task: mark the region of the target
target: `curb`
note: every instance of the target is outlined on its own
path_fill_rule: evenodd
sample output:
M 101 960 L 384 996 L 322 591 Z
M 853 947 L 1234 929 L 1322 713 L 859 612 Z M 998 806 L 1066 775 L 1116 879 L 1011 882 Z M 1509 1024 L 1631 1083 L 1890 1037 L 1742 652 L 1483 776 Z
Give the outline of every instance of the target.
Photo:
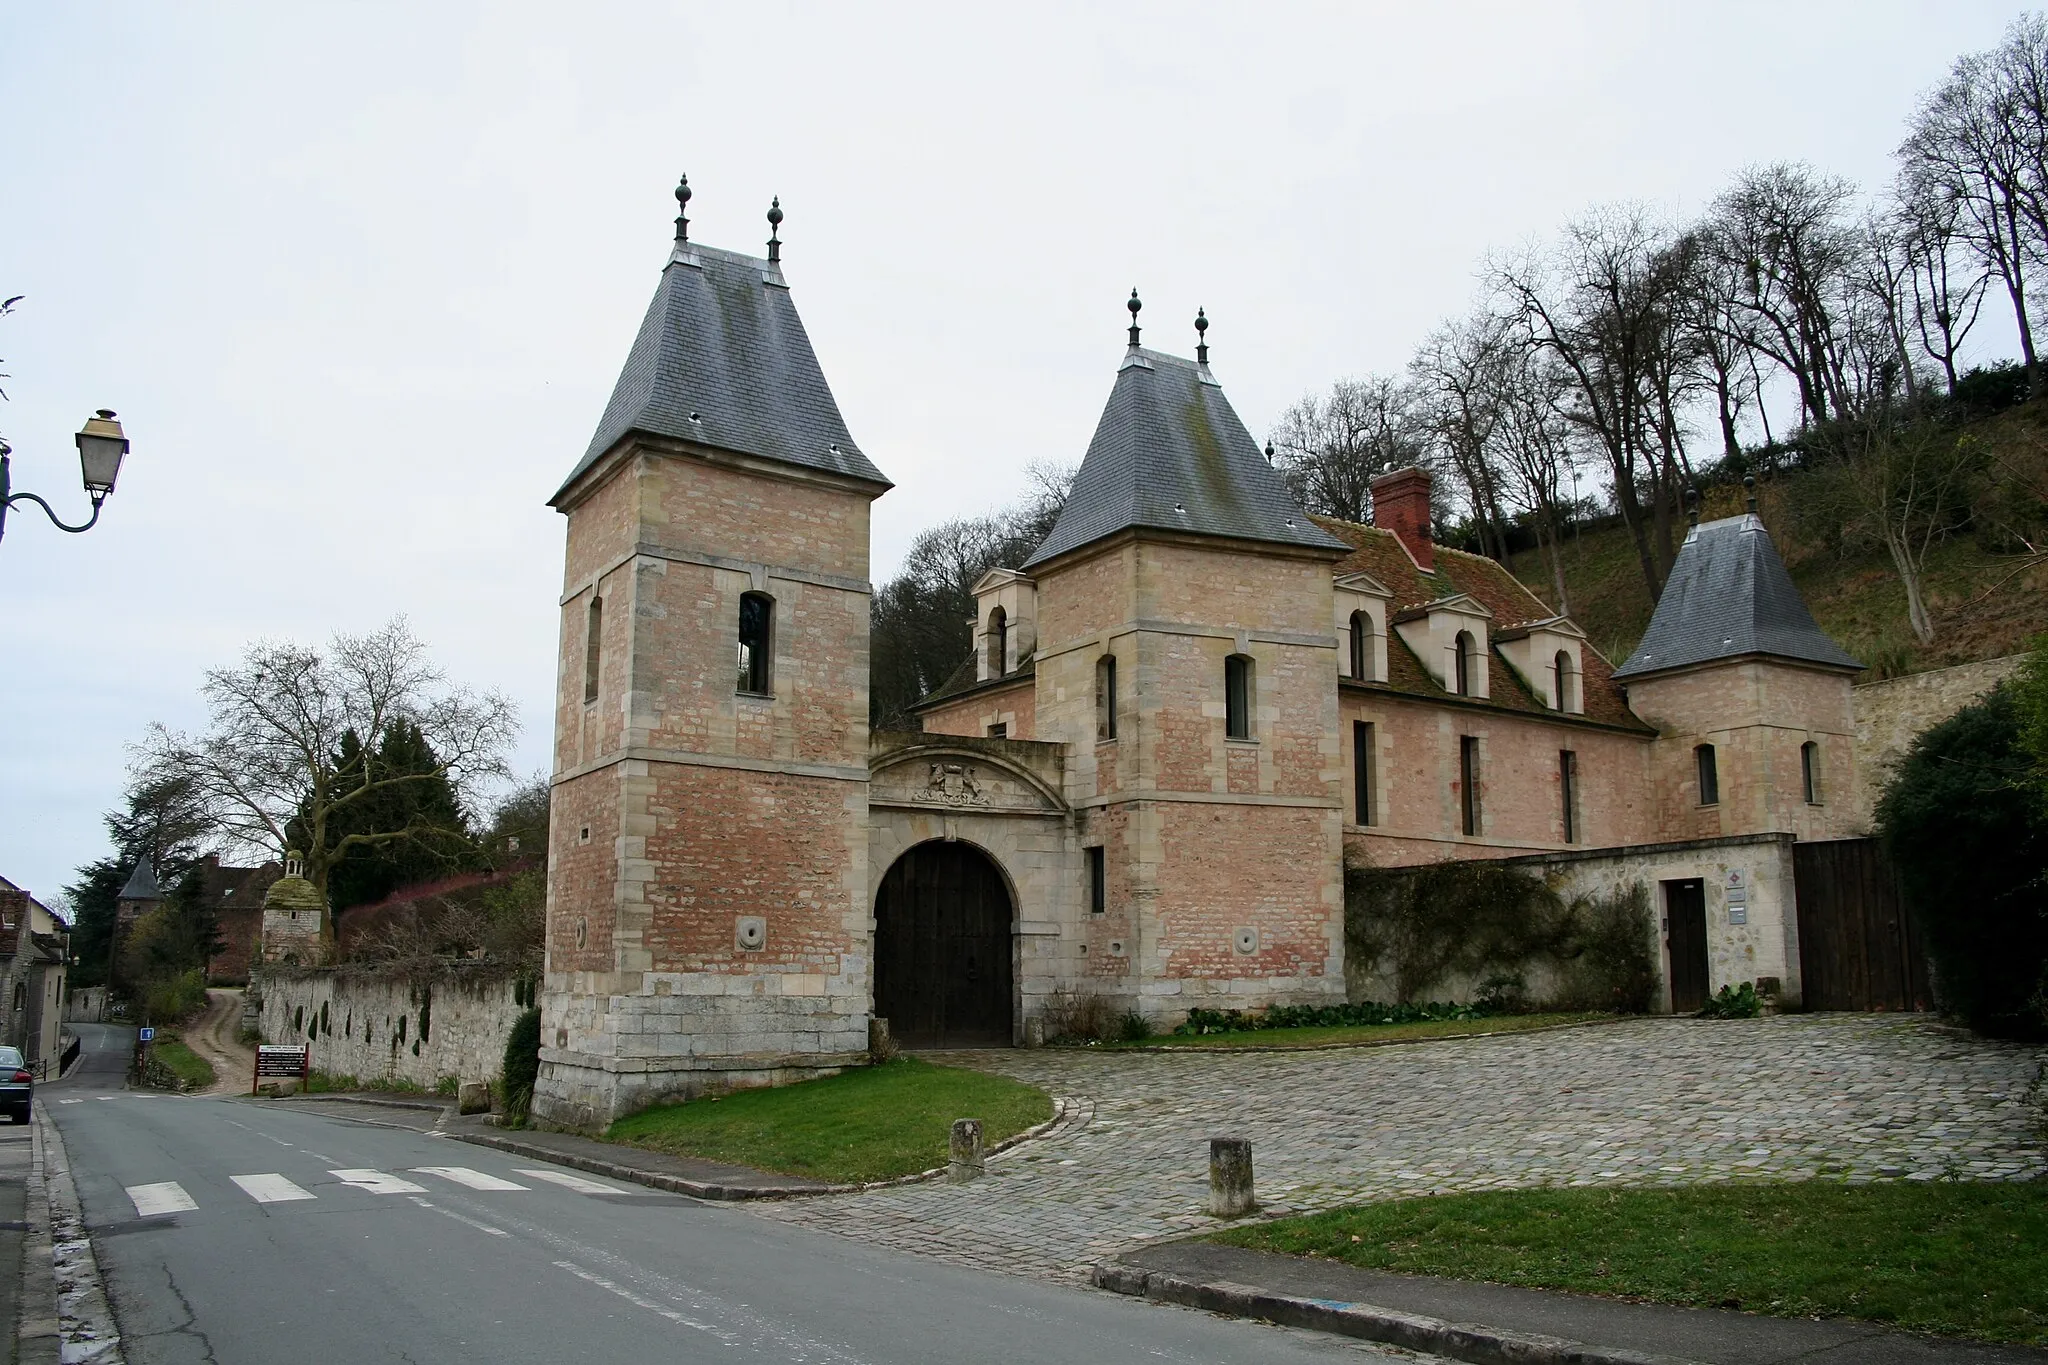
M 125 1358 L 70 1172 L 60 1133 L 44 1108 L 36 1109 L 26 1216 L 28 1227 L 23 1249 L 21 1316 L 17 1345 L 19 1361 L 121 1365 Z
M 1096 1264 L 1089 1277 L 1096 1288 L 1240 1318 L 1255 1319 L 1399 1346 L 1478 1365 L 1697 1365 L 1682 1358 L 1593 1346 L 1545 1335 L 1512 1332 L 1474 1324 L 1456 1323 L 1360 1303 L 1292 1297 L 1225 1281 L 1203 1282 L 1120 1263 Z
M 932 1181 L 947 1176 L 947 1164 L 910 1175 L 872 1182 L 791 1186 L 740 1186 L 693 1180 L 661 1172 L 649 1171 L 579 1153 L 566 1152 L 494 1133 L 441 1130 L 440 1136 L 649 1187 L 711 1201 L 729 1202 L 791 1199 L 863 1192 Z M 1047 1134 L 1072 1118 L 1084 1124 L 1092 1115 L 1092 1107 L 1077 1100 L 1056 1097 L 1053 1117 L 988 1148 L 984 1157 L 992 1157 Z
M 365 1096 L 346 1092 L 301 1092 L 286 1096 L 267 1096 L 239 1093 L 221 1097 L 278 1102 L 320 1101 L 349 1103 L 375 1107 L 454 1114 L 456 1104 Z

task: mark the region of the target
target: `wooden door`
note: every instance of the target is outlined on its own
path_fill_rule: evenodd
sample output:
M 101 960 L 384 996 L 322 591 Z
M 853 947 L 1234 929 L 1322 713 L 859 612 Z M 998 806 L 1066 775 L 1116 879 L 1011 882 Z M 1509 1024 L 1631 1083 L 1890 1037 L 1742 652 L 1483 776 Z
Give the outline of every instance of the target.
M 927 842 L 908 851 L 887 872 L 876 901 L 875 1014 L 889 1021 L 893 1038 L 909 1047 L 1012 1044 L 1012 906 L 1005 882 L 992 861 L 975 846 L 957 842 Z
M 1898 891 L 1897 880 L 1876 839 L 1802 841 L 1794 845 L 1795 900 L 1800 952 L 1802 1003 L 1809 1010 L 1923 1010 L 1932 1007 L 1925 960 Z
M 1710 995 L 1704 885 L 1701 879 L 1664 881 L 1666 924 L 1672 1009 L 1676 1014 L 1699 1011 Z

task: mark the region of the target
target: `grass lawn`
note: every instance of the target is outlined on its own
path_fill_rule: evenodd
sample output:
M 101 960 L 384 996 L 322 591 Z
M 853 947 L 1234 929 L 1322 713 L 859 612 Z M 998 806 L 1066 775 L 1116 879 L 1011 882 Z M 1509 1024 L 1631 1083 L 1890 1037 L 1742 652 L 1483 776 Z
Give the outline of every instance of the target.
M 980 1118 L 989 1146 L 1050 1117 L 1053 1107 L 1047 1094 L 1021 1083 L 976 1071 L 942 1067 L 910 1057 L 783 1087 L 748 1090 L 648 1110 L 613 1123 L 606 1139 L 658 1151 L 722 1161 L 833 1182 L 871 1181 L 915 1173 L 945 1162 L 951 1125 L 956 1118 Z
M 1513 1032 L 1613 1017 L 1597 1012 L 1508 1015 L 1471 1020 L 1445 1020 L 1400 1024 L 1260 1029 L 1198 1035 L 1163 1035 L 1135 1043 L 1106 1045 L 1112 1047 L 1140 1047 L 1163 1046 L 1196 1048 L 1267 1047 L 1308 1047 L 1358 1043 L 1393 1042 L 1462 1035 Z
M 1903 1182 L 1856 1185 L 1810 1182 L 1661 1189 L 1546 1189 L 1439 1196 L 1371 1205 L 1219 1232 L 1211 1240 L 1244 1247 L 1332 1258 L 1363 1267 L 1786 1316 L 1830 1315 L 1868 1319 L 1923 1331 L 2026 1344 L 2048 1344 L 2048 1183 Z
M 202 1089 L 215 1083 L 217 1078 L 214 1067 L 175 1036 L 160 1035 L 149 1045 L 155 1057 L 176 1075 L 188 1089 Z

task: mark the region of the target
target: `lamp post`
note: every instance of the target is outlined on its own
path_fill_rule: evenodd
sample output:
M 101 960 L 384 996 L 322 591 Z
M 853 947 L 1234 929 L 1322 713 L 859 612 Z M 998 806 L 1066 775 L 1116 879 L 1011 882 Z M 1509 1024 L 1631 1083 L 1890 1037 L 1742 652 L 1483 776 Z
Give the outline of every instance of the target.
M 91 529 L 97 522 L 104 500 L 113 490 L 129 443 L 113 410 L 100 409 L 74 437 L 80 460 L 83 484 L 92 504 L 92 515 L 83 525 L 66 525 L 43 498 L 31 493 L 15 493 L 11 491 L 10 447 L 0 440 L 0 536 L 4 536 L 7 511 L 18 502 L 31 502 L 42 508 L 53 524 L 65 532 L 80 533 Z

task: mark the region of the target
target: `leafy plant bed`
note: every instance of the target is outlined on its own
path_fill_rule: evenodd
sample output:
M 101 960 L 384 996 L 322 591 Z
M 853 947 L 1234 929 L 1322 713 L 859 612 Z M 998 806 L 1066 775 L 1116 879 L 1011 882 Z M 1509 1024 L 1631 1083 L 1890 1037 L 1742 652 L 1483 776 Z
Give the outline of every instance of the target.
M 1173 1047 L 1177 1048 L 1290 1047 L 1317 1047 L 1356 1044 L 1387 1043 L 1466 1035 L 1508 1033 L 1616 1018 L 1601 1012 L 1559 1012 L 1528 1014 L 1478 1014 L 1457 1018 L 1428 1019 L 1397 1023 L 1243 1028 L 1195 1034 L 1178 1033 L 1152 1038 L 1139 1043 L 1107 1045 L 1113 1048 Z
M 1219 1232 L 1211 1240 L 1247 1248 L 1335 1259 L 1361 1267 L 1784 1316 L 1843 1315 L 1924 1331 L 2015 1343 L 2048 1344 L 2048 1183 L 1918 1182 L 1859 1184 L 1813 1181 L 1674 1189 L 1546 1189 L 1439 1196 L 1358 1207 Z
M 1044 1092 L 1008 1079 L 905 1057 L 833 1076 L 777 1088 L 748 1090 L 648 1110 L 615 1122 L 606 1134 L 607 1141 L 839 1183 L 887 1179 L 923 1171 L 946 1161 L 951 1122 L 964 1116 L 981 1119 L 989 1146 L 1052 1117 L 1052 1102 Z
M 206 1059 L 195 1052 L 176 1036 L 160 1033 L 154 1042 L 149 1045 L 151 1052 L 158 1062 L 176 1076 L 182 1088 L 188 1090 L 200 1090 L 212 1086 L 217 1078 L 215 1069 Z
M 399 1094 L 422 1095 L 430 1093 L 422 1085 L 400 1078 L 372 1077 L 364 1080 L 348 1073 L 331 1073 L 315 1069 L 308 1075 L 305 1093 L 379 1092 Z

